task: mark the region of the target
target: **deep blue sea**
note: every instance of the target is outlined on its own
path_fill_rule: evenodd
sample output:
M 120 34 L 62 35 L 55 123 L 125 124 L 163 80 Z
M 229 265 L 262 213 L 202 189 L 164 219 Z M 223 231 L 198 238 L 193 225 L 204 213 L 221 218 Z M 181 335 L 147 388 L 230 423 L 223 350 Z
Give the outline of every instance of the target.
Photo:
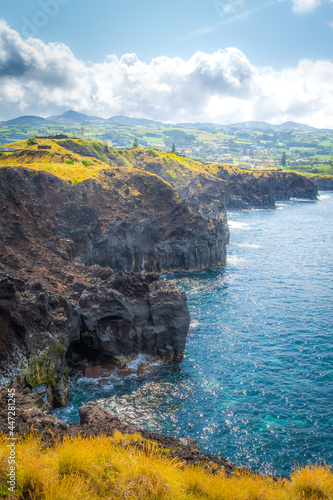
M 298 464 L 320 462 L 333 463 L 333 193 L 322 193 L 318 201 L 293 201 L 280 203 L 276 210 L 231 211 L 228 215 L 231 234 L 227 266 L 203 272 L 172 275 L 166 277 L 186 291 L 192 320 L 183 361 L 177 366 L 161 365 L 157 373 L 140 380 L 134 376 L 121 380 L 111 377 L 109 383 L 103 386 L 94 381 L 82 379 L 74 380 L 68 407 L 55 413 L 66 421 L 78 420 L 78 408 L 83 401 L 96 400 L 105 408 L 125 419 L 150 429 L 172 435 L 192 437 L 198 441 L 202 450 L 227 458 L 234 463 L 267 473 L 286 475 Z

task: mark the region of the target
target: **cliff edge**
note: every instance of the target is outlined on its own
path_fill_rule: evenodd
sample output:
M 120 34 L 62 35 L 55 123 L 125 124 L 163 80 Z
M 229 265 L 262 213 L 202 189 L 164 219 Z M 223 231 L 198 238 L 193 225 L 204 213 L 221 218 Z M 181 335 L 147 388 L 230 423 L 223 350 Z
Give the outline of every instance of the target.
M 17 151 L 1 159 L 0 182 L 0 344 L 1 373 L 5 384 L 17 379 L 21 385 L 41 394 L 54 406 L 65 406 L 69 390 L 67 357 L 74 345 L 80 345 L 115 362 L 141 352 L 167 360 L 180 359 L 183 354 L 190 321 L 185 294 L 165 280 L 158 280 L 160 273 L 167 271 L 201 269 L 225 263 L 229 232 L 225 217 L 207 218 L 181 198 L 173 187 L 154 174 L 129 166 L 110 166 L 99 160 L 92 160 L 67 151 L 54 141 L 51 151 L 38 150 L 36 145 L 23 144 Z

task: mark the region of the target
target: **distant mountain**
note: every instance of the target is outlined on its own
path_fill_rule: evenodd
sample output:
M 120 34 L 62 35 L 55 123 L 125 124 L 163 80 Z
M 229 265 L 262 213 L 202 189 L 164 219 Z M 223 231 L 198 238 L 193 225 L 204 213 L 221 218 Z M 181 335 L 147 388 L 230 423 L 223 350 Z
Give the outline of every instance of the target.
M 244 130 L 244 129 L 253 130 L 273 130 L 277 128 L 277 127 L 266 122 L 262 121 L 248 121 L 246 122 L 242 122 L 225 125 L 222 127 L 226 128 Z
M 162 125 L 167 127 L 192 128 L 207 130 L 221 129 L 256 130 L 264 131 L 283 130 L 313 131 L 322 130 L 307 125 L 289 121 L 279 125 L 273 125 L 263 121 L 248 121 L 224 125 L 211 123 L 199 123 L 201 122 L 191 123 L 187 122 L 174 124 L 170 123 L 165 123 L 144 118 L 134 118 L 123 115 L 118 115 L 105 119 L 101 117 L 91 116 L 71 110 L 69 110 L 61 114 L 50 116 L 46 119 L 38 116 L 22 116 L 3 123 L 10 125 L 39 125 L 49 123 L 54 123 L 70 125 L 86 125 L 93 124 L 123 126 L 137 126 Z
M 156 121 L 143 118 L 133 118 L 122 115 L 117 115 L 119 116 L 113 116 L 110 118 L 104 121 L 105 124 L 112 125 L 167 125 L 163 123 Z
M 197 122 L 193 123 L 186 122 L 182 123 L 177 123 L 176 125 L 168 124 L 163 124 L 182 128 L 192 128 L 206 130 L 214 129 L 218 128 L 222 128 L 225 126 L 211 123 L 203 123 Z
M 90 123 L 96 123 L 96 119 L 100 123 L 104 123 L 105 121 L 104 119 L 99 117 L 91 116 L 71 110 L 69 110 L 59 115 L 55 115 L 48 117 L 48 120 L 52 122 L 67 124 L 82 124 L 83 122 Z
M 41 125 L 47 123 L 48 120 L 44 118 L 37 116 L 31 115 L 33 116 L 23 116 L 9 120 L 5 122 L 3 122 L 7 125 L 21 125 L 19 126 L 26 125 Z
M 250 121 L 246 122 L 242 122 L 222 126 L 225 128 L 230 128 L 242 130 L 246 129 L 251 130 L 263 130 L 267 131 L 272 130 L 290 130 L 307 131 L 311 131 L 320 130 L 313 127 L 304 124 L 300 124 L 292 121 L 286 122 L 280 125 L 276 125 L 270 124 L 266 122 L 260 121 Z
M 289 121 L 277 126 L 280 130 L 290 130 L 309 131 L 314 131 L 319 129 L 303 124 L 300 124 L 295 122 Z
M 105 118 L 95 116 L 91 116 L 71 110 L 69 110 L 59 115 L 55 115 L 48 117 L 48 120 L 52 122 L 67 124 L 76 124 L 85 125 L 94 124 L 117 125 L 121 126 L 124 125 L 163 125 L 163 123 L 143 118 L 133 118 L 126 116 L 121 115 L 117 116 L 113 116 L 108 119 L 103 119 Z

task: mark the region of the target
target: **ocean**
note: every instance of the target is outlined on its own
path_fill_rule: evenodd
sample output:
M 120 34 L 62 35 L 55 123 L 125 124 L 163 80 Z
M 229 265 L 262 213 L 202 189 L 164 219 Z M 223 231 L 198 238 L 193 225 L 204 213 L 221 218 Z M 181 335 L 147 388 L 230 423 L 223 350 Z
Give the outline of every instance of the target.
M 184 358 L 181 363 L 160 365 L 155 373 L 140 379 L 134 375 L 124 379 L 111 376 L 108 383 L 101 385 L 96 381 L 76 376 L 73 380 L 68 407 L 54 412 L 66 422 L 78 421 L 78 408 L 84 401 L 93 400 L 125 420 L 155 431 L 176 436 L 187 436 L 197 440 L 202 450 L 229 459 L 232 463 L 270 474 L 287 475 L 298 465 L 333 462 L 333 193 L 322 193 L 317 201 L 294 200 L 277 204 L 277 210 L 229 211 L 228 216 L 231 234 L 227 266 L 206 271 L 164 275 L 187 293 L 191 322 Z M 141 354 L 136 364 L 144 359 Z

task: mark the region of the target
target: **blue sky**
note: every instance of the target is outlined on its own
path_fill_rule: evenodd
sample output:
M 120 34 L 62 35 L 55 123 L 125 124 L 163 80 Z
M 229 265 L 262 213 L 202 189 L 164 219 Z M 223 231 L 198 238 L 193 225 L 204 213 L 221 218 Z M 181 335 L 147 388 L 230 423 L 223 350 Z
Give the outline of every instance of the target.
M 35 26 L 36 36 L 46 42 L 60 41 L 68 45 L 78 58 L 97 62 L 103 60 L 106 54 L 115 54 L 119 56 L 129 52 L 135 52 L 140 59 L 147 62 L 154 57 L 162 55 L 173 57 L 189 58 L 195 52 L 199 50 L 209 53 L 229 47 L 236 47 L 243 51 L 254 65 L 271 65 L 277 69 L 289 65 L 296 64 L 301 58 L 332 58 L 333 27 L 329 25 L 333 20 L 333 3 L 328 1 L 308 12 L 297 13 L 293 10 L 291 1 L 239 0 L 231 1 L 215 0 L 170 0 L 166 2 L 159 2 L 148 0 L 119 2 L 102 0 L 64 0 L 63 6 L 58 3 L 58 14 L 50 16 L 44 27 Z M 48 5 L 48 0 L 33 1 L 21 0 L 12 0 L 1 5 L 1 17 L 6 20 L 11 27 L 23 35 L 34 32 L 26 20 L 33 22 L 35 14 L 42 10 L 41 5 Z M 49 8 L 57 9 L 50 1 Z M 38 21 L 43 24 L 43 16 Z
M 213 121 L 221 123 L 249 119 L 259 119 L 279 123 L 283 120 L 305 121 L 316 126 L 329 126 L 333 111 L 332 76 L 333 0 L 174 0 L 159 3 L 147 0 L 118 2 L 103 0 L 12 0 L 1 5 L 0 72 L 0 120 L 19 114 L 46 114 L 61 111 L 70 105 L 80 111 L 107 116 L 120 113 L 170 121 Z M 77 73 L 71 80 L 70 66 L 80 72 L 83 81 L 77 82 Z M 132 54 L 131 62 L 121 58 L 125 54 Z M 51 69 L 55 63 L 56 71 L 52 82 Z M 65 53 L 63 69 L 61 63 L 61 51 Z M 167 102 L 168 97 L 175 101 L 174 107 Z M 75 95 L 75 85 L 82 98 Z

